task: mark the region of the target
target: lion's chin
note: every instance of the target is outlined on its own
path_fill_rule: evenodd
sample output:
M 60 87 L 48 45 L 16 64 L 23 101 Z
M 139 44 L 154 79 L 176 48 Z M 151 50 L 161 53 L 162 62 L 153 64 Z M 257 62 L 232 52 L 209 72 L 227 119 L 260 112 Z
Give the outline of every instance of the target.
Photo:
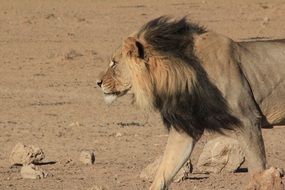
M 115 94 L 110 94 L 106 95 L 105 93 L 104 98 L 105 102 L 108 104 L 110 104 L 116 100 L 118 96 Z

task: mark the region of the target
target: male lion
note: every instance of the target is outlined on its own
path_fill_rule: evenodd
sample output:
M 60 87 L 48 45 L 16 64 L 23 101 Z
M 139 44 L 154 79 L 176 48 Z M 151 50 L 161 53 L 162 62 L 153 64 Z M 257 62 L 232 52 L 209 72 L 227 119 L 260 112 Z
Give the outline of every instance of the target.
M 246 153 L 246 158 L 249 163 L 249 169 L 253 171 L 265 169 L 266 165 L 265 153 L 261 130 L 263 125 L 276 125 L 285 123 L 285 40 L 240 42 L 236 42 L 224 36 L 209 31 L 190 22 L 185 18 L 178 20 L 166 17 L 160 17 L 147 23 L 137 32 L 128 37 L 112 57 L 111 62 L 106 72 L 97 83 L 102 88 L 106 101 L 111 102 L 131 89 L 134 94 L 135 101 L 140 106 L 146 109 L 152 109 L 160 112 L 164 124 L 169 130 L 169 135 L 164 156 L 150 189 L 155 190 L 166 189 L 177 172 L 189 157 L 195 144 L 205 130 L 227 134 L 239 140 Z

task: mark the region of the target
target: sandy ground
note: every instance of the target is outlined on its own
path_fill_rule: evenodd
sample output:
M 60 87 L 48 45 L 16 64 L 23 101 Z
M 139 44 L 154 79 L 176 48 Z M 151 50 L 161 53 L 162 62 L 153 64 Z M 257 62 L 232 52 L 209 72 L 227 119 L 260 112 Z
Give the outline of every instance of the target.
M 102 185 L 111 190 L 147 189 L 151 183 L 139 179 L 139 172 L 163 152 L 167 137 L 167 133 L 156 114 L 144 114 L 130 104 L 130 97 L 126 96 L 110 106 L 105 105 L 100 92 L 95 86 L 96 77 L 105 67 L 112 52 L 121 42 L 123 38 L 151 19 L 164 14 L 178 16 L 188 15 L 192 20 L 206 26 L 210 29 L 228 36 L 236 40 L 241 40 L 260 37 L 273 39 L 285 37 L 285 2 L 281 0 L 191 0 L 169 0 L 123 1 L 108 0 L 104 1 L 96 0 L 18 0 L 12 1 L 0 0 L 0 138 L 0 189 L 51 189 L 85 190 L 95 185 Z M 54 175 L 42 180 L 22 180 L 18 168 L 9 169 L 9 155 L 13 146 L 18 142 L 41 146 L 46 154 L 46 161 L 56 161 L 55 164 L 40 166 Z M 195 178 L 171 186 L 173 190 L 200 189 L 206 190 L 219 189 L 233 190 L 240 189 L 248 182 L 248 173 L 234 173 L 236 174 L 211 175 L 205 178 Z M 267 152 L 268 166 L 285 167 L 285 148 L 284 143 L 285 127 L 263 130 Z M 91 149 L 96 150 L 96 164 L 92 166 L 81 165 L 78 160 L 80 150 Z M 192 157 L 195 163 L 205 142 L 204 137 L 196 148 Z M 116 133 L 122 133 L 121 137 L 116 137 Z

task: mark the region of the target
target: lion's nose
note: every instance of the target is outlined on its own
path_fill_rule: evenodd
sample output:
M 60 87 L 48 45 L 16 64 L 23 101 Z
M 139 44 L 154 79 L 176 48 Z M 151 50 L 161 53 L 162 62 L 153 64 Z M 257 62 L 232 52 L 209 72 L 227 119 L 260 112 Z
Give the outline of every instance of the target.
M 103 80 L 97 80 L 97 85 L 101 88 L 103 82 L 101 81 Z

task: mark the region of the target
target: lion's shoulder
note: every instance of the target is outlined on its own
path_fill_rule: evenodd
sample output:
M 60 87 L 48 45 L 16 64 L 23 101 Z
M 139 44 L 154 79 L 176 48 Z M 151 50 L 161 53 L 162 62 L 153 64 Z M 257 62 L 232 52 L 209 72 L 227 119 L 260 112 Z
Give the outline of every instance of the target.
M 195 50 L 198 51 L 207 51 L 207 53 L 209 53 L 208 51 L 212 52 L 215 51 L 223 51 L 232 47 L 235 42 L 230 38 L 221 34 L 210 31 L 207 32 L 203 34 L 197 35 L 194 38 Z
M 213 32 L 208 32 L 203 34 L 195 36 L 194 41 L 194 53 L 198 58 L 202 66 L 209 76 L 213 78 L 219 78 L 226 75 L 225 70 L 230 70 L 238 75 L 237 64 L 237 57 L 239 57 L 238 44 L 230 38 L 220 34 Z

